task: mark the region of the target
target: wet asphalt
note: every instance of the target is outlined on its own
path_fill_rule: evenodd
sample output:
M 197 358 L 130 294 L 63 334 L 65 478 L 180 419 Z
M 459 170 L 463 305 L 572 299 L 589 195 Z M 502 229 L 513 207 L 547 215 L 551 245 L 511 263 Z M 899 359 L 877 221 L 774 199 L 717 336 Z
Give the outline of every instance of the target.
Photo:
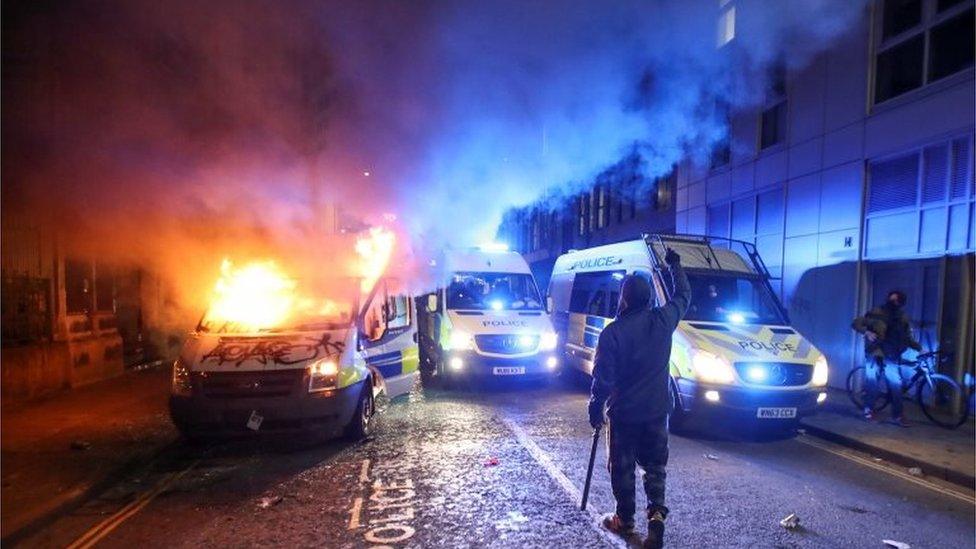
M 595 516 L 614 510 L 604 447 L 600 445 L 587 514 L 577 508 L 592 432 L 586 421 L 584 384 L 565 380 L 552 384 L 513 384 L 446 391 L 417 388 L 408 396 L 383 405 L 368 441 L 352 444 L 336 440 L 325 444 L 288 439 L 223 442 L 193 446 L 180 443 L 116 486 L 20 545 L 32 547 L 64 546 L 82 537 L 101 547 L 604 547 L 636 545 L 638 537 L 623 542 L 598 527 Z M 974 547 L 974 505 L 804 443 L 805 436 L 782 430 L 751 432 L 726 426 L 672 436 L 666 542 L 671 547 L 883 547 L 882 539 L 898 540 L 916 547 Z M 792 512 L 800 518 L 800 528 L 786 530 L 779 521 Z M 139 508 L 104 527 L 105 521 L 132 507 Z M 638 532 L 646 527 L 638 516 Z M 149 493 L 157 495 L 139 506 Z

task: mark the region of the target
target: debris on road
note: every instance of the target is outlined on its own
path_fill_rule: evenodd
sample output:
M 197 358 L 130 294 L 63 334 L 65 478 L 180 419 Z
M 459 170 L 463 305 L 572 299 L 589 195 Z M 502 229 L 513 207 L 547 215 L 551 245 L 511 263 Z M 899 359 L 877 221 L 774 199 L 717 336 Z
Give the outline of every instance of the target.
M 919 477 L 923 476 L 923 472 L 921 468 L 919 467 L 912 467 L 908 469 L 908 473 L 913 476 Z
M 279 494 L 274 496 L 267 496 L 260 499 L 258 503 L 258 507 L 262 509 L 266 509 L 274 506 L 280 503 L 284 499 Z
M 877 463 L 879 463 L 883 461 L 883 458 L 879 457 L 873 457 L 873 461 Z
M 798 434 L 804 435 L 807 433 L 806 429 L 800 428 L 798 428 L 797 431 Z
M 719 460 L 718 456 L 714 455 L 715 454 L 705 453 L 707 454 L 703 454 L 703 457 L 710 460 Z
M 91 449 L 91 443 L 86 441 L 75 440 L 70 443 L 70 448 L 73 450 L 80 450 L 82 451 Z
M 898 541 L 893 540 L 883 539 L 882 541 L 886 547 L 891 547 L 897 549 L 909 549 L 911 548 L 910 544 Z
M 800 524 L 800 519 L 795 513 L 791 513 L 780 521 L 780 525 L 784 528 L 788 530 L 793 530 L 798 528 Z
M 497 457 L 488 457 L 490 458 L 486 459 L 484 463 L 483 462 L 484 467 L 491 467 L 499 465 L 499 461 Z

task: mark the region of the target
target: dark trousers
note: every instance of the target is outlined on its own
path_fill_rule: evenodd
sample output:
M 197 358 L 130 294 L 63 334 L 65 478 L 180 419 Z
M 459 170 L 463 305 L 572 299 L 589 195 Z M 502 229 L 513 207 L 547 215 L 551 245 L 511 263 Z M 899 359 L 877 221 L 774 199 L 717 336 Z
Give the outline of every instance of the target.
M 608 448 L 609 458 L 608 463 L 611 479 L 612 490 L 616 501 L 616 514 L 625 522 L 633 523 L 635 511 L 635 469 L 638 464 L 644 471 L 643 483 L 648 503 L 648 509 L 661 508 L 666 514 L 665 499 L 666 469 L 669 454 L 668 439 L 668 416 L 664 415 L 651 421 L 638 423 L 626 423 L 611 420 L 609 425 Z
M 880 360 L 872 357 L 865 362 L 865 376 L 866 392 L 864 404 L 867 409 L 872 409 L 880 391 L 879 385 L 884 382 L 890 396 L 892 417 L 897 419 L 903 416 L 903 399 L 902 390 L 903 386 L 898 363 L 891 360 Z

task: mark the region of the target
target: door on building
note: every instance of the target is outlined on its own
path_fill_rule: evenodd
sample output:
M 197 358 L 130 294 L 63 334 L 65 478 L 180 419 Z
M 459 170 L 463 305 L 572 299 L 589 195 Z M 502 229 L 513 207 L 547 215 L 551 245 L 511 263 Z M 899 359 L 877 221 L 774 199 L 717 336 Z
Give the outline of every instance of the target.
M 939 347 L 940 323 L 940 306 L 942 290 L 943 270 L 942 259 L 930 259 L 873 263 L 869 266 L 870 298 L 869 308 L 883 304 L 889 292 L 893 290 L 902 290 L 908 297 L 906 311 L 911 321 L 915 335 L 925 351 L 934 350 Z

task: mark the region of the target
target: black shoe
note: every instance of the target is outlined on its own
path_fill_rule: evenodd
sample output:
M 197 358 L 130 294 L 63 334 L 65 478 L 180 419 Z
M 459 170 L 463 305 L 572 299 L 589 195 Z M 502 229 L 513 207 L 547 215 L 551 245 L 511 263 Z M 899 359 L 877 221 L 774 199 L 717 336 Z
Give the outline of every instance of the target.
M 659 549 L 663 548 L 666 512 L 658 509 L 653 511 L 649 512 L 648 519 L 648 535 L 644 543 L 644 549 Z
M 603 518 L 602 525 L 608 530 L 618 535 L 625 537 L 629 535 L 633 532 L 634 528 L 633 522 L 626 522 L 617 515 L 613 514 L 611 515 L 607 515 Z

